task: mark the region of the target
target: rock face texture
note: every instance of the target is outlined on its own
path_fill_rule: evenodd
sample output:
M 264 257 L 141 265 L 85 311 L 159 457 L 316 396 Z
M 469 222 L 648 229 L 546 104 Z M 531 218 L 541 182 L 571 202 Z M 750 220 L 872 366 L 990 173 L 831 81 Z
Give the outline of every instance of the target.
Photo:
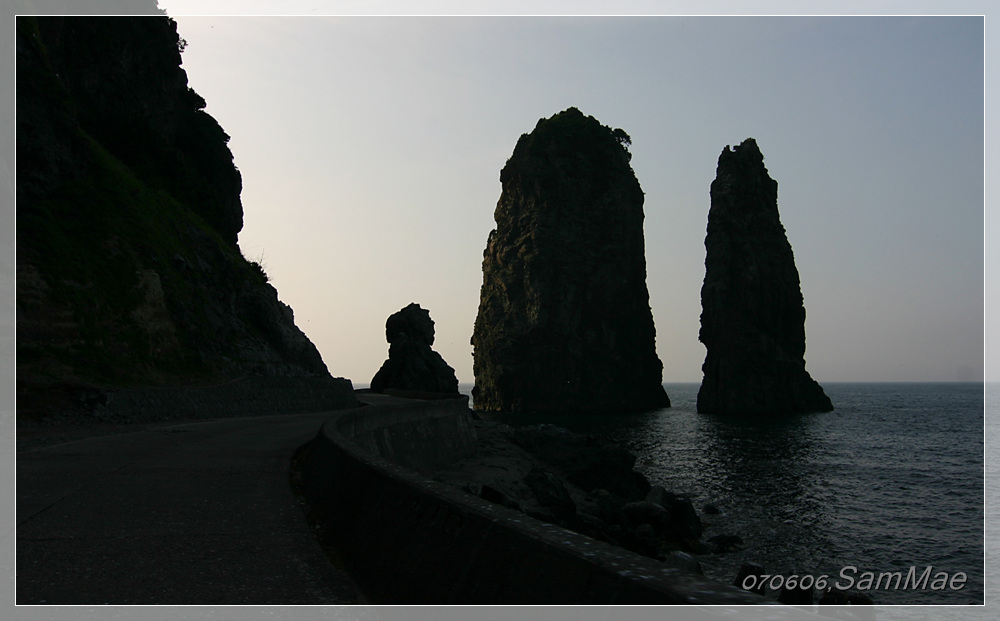
M 370 382 L 371 391 L 380 392 L 390 389 L 425 392 L 458 394 L 458 381 L 454 371 L 444 360 L 441 355 L 431 349 L 434 341 L 434 324 L 428 312 L 414 302 L 387 318 L 386 327 L 386 339 L 390 345 L 388 358 Z
M 18 411 L 72 408 L 102 391 L 135 388 L 203 386 L 250 376 L 331 378 L 316 348 L 294 323 L 292 310 L 280 301 L 260 265 L 245 260 L 236 242 L 242 225 L 241 180 L 221 126 L 203 110 L 206 102 L 188 87 L 179 52 L 183 46 L 173 21 L 165 17 L 17 18 L 17 355 Z
M 495 211 L 496 229 L 490 233 L 484 256 L 480 306 L 473 333 L 475 386 L 473 393 L 474 408 L 486 411 L 619 411 L 669 407 L 669 400 L 662 386 L 662 365 L 655 352 L 655 332 L 645 281 L 643 193 L 630 166 L 629 138 L 621 129 L 613 130 L 572 107 L 550 118 L 540 120 L 532 132 L 521 136 L 500 175 L 503 190 Z
M 727 147 L 719 157 L 716 179 L 711 184 L 711 200 L 706 239 L 706 274 L 701 294 L 702 306 L 700 341 L 708 348 L 703 368 L 704 377 L 697 400 L 698 412 L 728 414 L 777 414 L 830 411 L 833 404 L 805 369 L 805 311 L 792 249 L 781 226 L 777 206 L 777 182 L 769 177 L 756 141 L 748 139 L 734 149 Z

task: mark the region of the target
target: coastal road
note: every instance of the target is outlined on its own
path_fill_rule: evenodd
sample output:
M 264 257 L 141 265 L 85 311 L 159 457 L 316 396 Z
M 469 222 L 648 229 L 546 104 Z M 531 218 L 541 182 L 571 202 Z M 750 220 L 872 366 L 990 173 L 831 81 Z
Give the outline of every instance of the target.
M 315 413 L 220 420 L 150 427 L 143 430 L 64 443 L 17 453 L 16 604 L 252 604 L 358 604 L 359 594 L 347 575 L 332 564 L 318 543 L 289 483 L 290 460 L 296 448 L 313 438 L 329 414 Z

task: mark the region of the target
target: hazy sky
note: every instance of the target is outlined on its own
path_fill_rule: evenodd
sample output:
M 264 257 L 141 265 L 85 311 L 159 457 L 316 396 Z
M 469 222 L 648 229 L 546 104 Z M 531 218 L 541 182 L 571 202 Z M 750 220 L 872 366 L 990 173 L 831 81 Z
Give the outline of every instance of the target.
M 630 134 L 633 168 L 645 193 L 647 280 L 665 381 L 700 381 L 705 350 L 697 340 L 709 191 L 720 151 L 749 137 L 757 139 L 770 174 L 779 184 L 778 210 L 794 251 L 807 311 L 807 368 L 818 381 L 982 380 L 984 348 L 984 25 L 982 17 L 284 17 L 184 16 L 191 3 L 160 2 L 189 44 L 182 58 L 191 86 L 208 101 L 207 109 L 232 137 L 230 145 L 243 176 L 245 225 L 239 241 L 246 257 L 262 260 L 282 300 L 293 307 L 297 323 L 318 347 L 331 372 L 365 386 L 387 356 L 384 327 L 387 316 L 413 301 L 428 309 L 437 326 L 435 346 L 463 382 L 473 382 L 471 338 L 482 283 L 481 260 L 500 190 L 499 173 L 519 136 L 544 118 L 572 106 Z

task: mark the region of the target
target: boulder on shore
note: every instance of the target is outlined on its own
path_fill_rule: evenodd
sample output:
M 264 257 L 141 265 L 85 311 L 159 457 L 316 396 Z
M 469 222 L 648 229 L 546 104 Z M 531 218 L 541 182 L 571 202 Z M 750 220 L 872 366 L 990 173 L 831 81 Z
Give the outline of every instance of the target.
M 479 420 L 475 422 L 478 445 L 476 453 L 433 473 L 433 478 L 458 487 L 481 498 L 516 510 L 530 516 L 696 573 L 702 573 L 699 564 L 690 554 L 707 554 L 716 551 L 716 547 L 702 541 L 703 526 L 690 500 L 685 496 L 673 493 L 658 485 L 651 485 L 641 473 L 633 469 L 635 457 L 624 448 L 603 437 L 577 433 L 548 424 L 514 427 L 493 421 Z

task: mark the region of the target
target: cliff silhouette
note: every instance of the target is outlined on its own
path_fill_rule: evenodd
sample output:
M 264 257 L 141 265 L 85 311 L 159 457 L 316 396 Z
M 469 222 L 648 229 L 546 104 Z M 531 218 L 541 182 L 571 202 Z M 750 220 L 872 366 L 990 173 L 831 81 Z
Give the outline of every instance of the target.
M 831 401 L 805 369 L 805 310 L 792 249 L 780 220 L 777 205 L 777 183 L 768 174 L 757 142 L 750 137 L 734 148 L 725 148 L 719 157 L 716 178 L 710 186 L 711 201 L 706 236 L 706 273 L 701 293 L 703 307 L 699 339 L 707 347 L 703 380 L 697 399 L 698 412 L 725 414 L 781 414 L 832 411 Z
M 172 20 L 164 16 L 144 17 L 18 17 L 17 28 L 17 376 L 19 413 L 37 408 L 77 407 L 107 390 L 132 387 L 204 385 L 249 376 L 330 377 L 318 351 L 294 323 L 292 309 L 280 302 L 261 266 L 243 258 L 236 242 L 242 226 L 241 177 L 227 144 L 229 137 L 205 109 L 205 100 L 189 87 L 181 62 L 182 41 Z
M 643 225 L 643 193 L 631 167 L 628 135 L 621 129 L 612 129 L 572 107 L 550 118 L 539 120 L 532 133 L 521 136 L 500 175 L 502 190 L 494 215 L 497 228 L 490 233 L 483 259 L 483 283 L 473 337 L 475 385 L 473 396 L 476 409 L 498 411 L 623 411 L 670 407 L 662 385 L 662 364 L 655 352 L 655 331 L 646 283 Z

